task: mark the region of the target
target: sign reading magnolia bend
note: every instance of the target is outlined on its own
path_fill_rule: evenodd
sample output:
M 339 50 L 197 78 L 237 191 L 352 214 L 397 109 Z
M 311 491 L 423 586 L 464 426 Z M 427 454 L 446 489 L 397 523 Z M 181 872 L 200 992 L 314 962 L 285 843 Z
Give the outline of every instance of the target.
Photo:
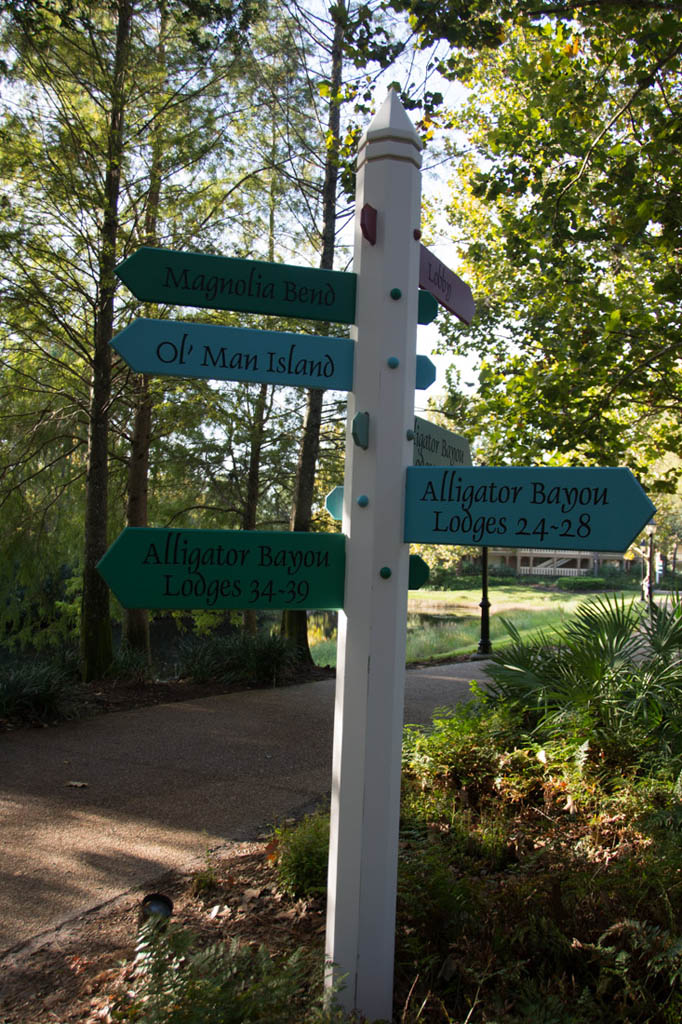
M 477 467 L 454 469 L 414 466 L 407 468 L 405 531 L 405 540 L 410 542 L 550 549 L 624 551 L 655 513 L 654 506 L 628 468 L 498 467 Z
M 356 275 L 352 273 L 204 254 L 189 253 L 150 247 L 142 247 L 116 267 L 116 274 L 135 296 L 141 301 L 353 324 L 355 320 L 356 294 Z M 419 290 L 418 323 L 431 324 L 437 313 L 437 304 L 431 291 Z
M 117 275 L 137 298 L 144 301 L 335 322 L 353 323 L 355 315 L 356 277 L 350 273 L 250 260 L 145 247 L 141 247 L 116 268 Z
M 204 530 L 160 528 L 126 527 L 97 565 L 98 570 L 123 606 L 127 608 L 172 609 L 286 608 L 338 609 L 343 607 L 345 562 L 345 537 L 341 534 L 319 534 L 292 532 Z

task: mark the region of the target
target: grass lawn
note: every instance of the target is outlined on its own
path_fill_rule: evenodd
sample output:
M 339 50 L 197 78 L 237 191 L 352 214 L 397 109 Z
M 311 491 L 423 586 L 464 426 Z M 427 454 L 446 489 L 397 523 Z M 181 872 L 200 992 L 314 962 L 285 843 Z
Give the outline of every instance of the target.
M 433 591 L 410 591 L 408 609 L 407 663 L 441 660 L 473 653 L 477 648 L 480 635 L 480 588 L 447 592 Z M 563 623 L 590 595 L 586 593 L 569 593 L 509 584 L 497 585 L 489 590 L 491 640 L 494 648 L 502 645 L 507 637 L 503 619 L 510 620 L 524 637 L 539 629 L 550 629 Z M 336 637 L 310 644 L 313 657 L 317 665 L 336 665 Z

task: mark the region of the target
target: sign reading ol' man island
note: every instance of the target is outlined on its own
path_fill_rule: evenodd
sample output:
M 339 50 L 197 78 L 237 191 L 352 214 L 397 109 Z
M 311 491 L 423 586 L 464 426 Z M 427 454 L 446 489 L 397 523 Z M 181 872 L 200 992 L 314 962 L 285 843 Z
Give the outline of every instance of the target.
M 343 605 L 345 557 L 345 537 L 340 534 L 320 534 L 289 532 L 208 530 L 129 527 L 124 530 L 99 562 L 97 568 L 123 606 L 129 608 L 175 609 L 288 608 L 340 609 Z
M 354 344 L 352 339 L 154 319 L 138 318 L 112 339 L 112 345 L 132 369 L 140 373 L 275 384 L 347 391 L 352 387 Z
M 655 508 L 631 472 L 627 468 L 499 467 L 476 467 L 457 469 L 407 467 L 405 541 L 484 546 L 572 549 L 623 552 L 654 514 Z
M 146 374 L 263 383 L 345 391 L 352 390 L 355 345 L 351 339 L 167 320 L 138 318 L 112 339 L 111 345 L 134 371 Z M 426 390 L 436 378 L 435 366 L 428 357 L 420 355 L 417 359 L 415 387 Z

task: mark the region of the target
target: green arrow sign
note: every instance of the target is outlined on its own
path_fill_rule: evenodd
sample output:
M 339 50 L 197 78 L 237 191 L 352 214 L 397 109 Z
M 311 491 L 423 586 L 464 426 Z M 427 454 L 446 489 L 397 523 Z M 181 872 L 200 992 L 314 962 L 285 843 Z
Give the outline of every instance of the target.
M 353 323 L 355 315 L 356 278 L 354 274 L 274 263 L 142 247 L 117 267 L 116 273 L 138 299 L 146 301 L 337 322 Z
M 405 540 L 425 543 L 624 552 L 655 512 L 655 507 L 627 468 L 500 467 L 440 468 L 414 466 L 407 469 L 406 495 Z
M 345 562 L 345 536 L 338 534 L 288 533 L 127 527 L 99 562 L 97 568 L 123 606 L 129 608 L 167 609 L 290 608 L 338 609 L 343 607 Z
M 142 301 L 273 315 L 350 324 L 355 322 L 356 275 L 351 273 L 203 254 L 181 252 L 145 246 L 140 248 L 116 268 L 116 274 L 135 296 Z M 418 323 L 429 324 L 436 316 L 436 305 L 420 292 Z
M 352 384 L 354 342 L 350 339 L 239 328 L 166 320 L 138 318 L 112 339 L 112 345 L 130 367 L 140 373 L 255 382 L 350 391 Z
M 408 588 L 411 590 L 419 589 L 427 583 L 430 572 L 428 564 L 419 556 L 415 554 L 410 554 L 409 559 L 409 569 Z

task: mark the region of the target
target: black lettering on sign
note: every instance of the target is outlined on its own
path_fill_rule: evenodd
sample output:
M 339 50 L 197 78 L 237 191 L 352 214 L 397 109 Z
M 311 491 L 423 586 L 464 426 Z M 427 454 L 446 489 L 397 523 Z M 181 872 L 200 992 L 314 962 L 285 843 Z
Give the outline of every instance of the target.
M 262 273 L 253 267 L 247 277 L 224 277 L 200 273 L 190 277 L 189 267 L 181 268 L 177 272 L 170 266 L 166 266 L 163 286 L 181 291 L 200 292 L 209 304 L 222 294 L 270 299 L 274 299 L 274 283 L 264 281 Z
M 303 568 L 329 568 L 329 552 L 292 550 L 285 550 L 273 551 L 271 545 L 259 545 L 260 558 L 259 567 L 272 567 L 287 568 L 288 575 L 293 575 Z
M 608 491 L 606 487 L 571 487 L 553 486 L 548 488 L 540 481 L 531 481 L 531 491 L 530 500 L 532 504 L 552 504 L 560 506 L 561 513 L 570 513 L 578 506 L 608 506 Z

